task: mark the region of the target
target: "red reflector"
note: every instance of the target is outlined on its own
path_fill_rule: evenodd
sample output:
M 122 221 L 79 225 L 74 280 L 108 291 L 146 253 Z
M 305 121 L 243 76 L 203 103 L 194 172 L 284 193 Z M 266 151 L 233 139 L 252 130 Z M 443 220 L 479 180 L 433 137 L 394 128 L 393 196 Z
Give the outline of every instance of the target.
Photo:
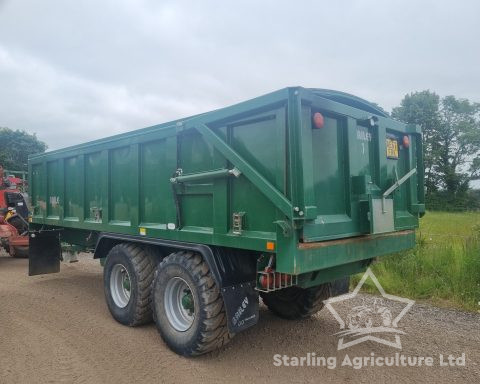
M 314 112 L 313 119 L 314 127 L 318 129 L 323 128 L 324 126 L 324 118 L 322 114 L 318 112 L 316 112 L 315 114 Z
M 403 138 L 403 145 L 405 148 L 409 148 L 410 144 L 410 142 L 409 137 L 405 135 Z

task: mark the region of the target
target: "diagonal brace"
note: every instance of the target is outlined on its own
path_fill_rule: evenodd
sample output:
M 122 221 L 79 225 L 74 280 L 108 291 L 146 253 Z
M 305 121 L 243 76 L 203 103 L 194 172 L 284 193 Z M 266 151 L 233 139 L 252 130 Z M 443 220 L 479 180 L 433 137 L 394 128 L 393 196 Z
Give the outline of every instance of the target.
M 207 142 L 211 143 L 223 156 L 247 177 L 271 202 L 289 218 L 293 218 L 293 211 L 291 202 L 274 186 L 267 180 L 253 167 L 235 151 L 221 138 L 210 128 L 204 124 L 199 124 L 194 127 L 203 135 Z
M 406 181 L 417 172 L 417 168 L 413 168 L 401 178 L 399 180 L 395 170 L 396 178 L 397 178 L 396 182 L 383 193 L 382 198 L 382 213 L 385 213 L 384 208 L 385 200 L 389 194 L 390 195 L 393 192 L 398 188 Z

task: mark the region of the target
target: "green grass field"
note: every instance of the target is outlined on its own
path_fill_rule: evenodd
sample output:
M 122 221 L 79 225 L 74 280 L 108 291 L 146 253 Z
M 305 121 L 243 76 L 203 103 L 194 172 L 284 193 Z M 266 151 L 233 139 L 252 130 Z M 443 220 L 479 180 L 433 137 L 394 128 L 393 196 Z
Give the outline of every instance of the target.
M 462 213 L 428 212 L 420 221 L 420 228 L 417 232 L 417 246 L 412 250 L 381 258 L 379 262 L 373 265 L 372 269 L 386 292 L 393 294 L 418 300 L 427 300 L 437 305 L 455 307 L 473 311 L 479 310 L 480 292 L 480 213 Z M 368 291 L 377 291 L 368 278 L 363 288 Z M 354 287 L 363 275 L 358 274 L 351 280 Z

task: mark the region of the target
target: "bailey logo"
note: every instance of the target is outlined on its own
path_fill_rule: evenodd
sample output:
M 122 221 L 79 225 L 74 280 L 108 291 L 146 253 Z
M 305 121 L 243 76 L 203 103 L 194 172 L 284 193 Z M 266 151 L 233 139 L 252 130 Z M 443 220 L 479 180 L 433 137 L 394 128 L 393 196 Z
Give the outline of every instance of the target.
M 406 333 L 399 328 L 398 323 L 413 305 L 415 302 L 409 299 L 387 294 L 369 267 L 352 293 L 331 298 L 325 301 L 325 305 L 339 323 L 341 331 L 334 334 L 339 336 L 338 347 L 338 351 L 366 341 L 372 341 L 396 348 L 400 349 L 402 348 L 400 336 Z M 380 293 L 382 297 L 368 296 L 363 297 L 360 306 L 357 300 L 353 300 L 357 295 L 363 285 L 368 278 L 370 278 Z M 344 318 L 341 317 L 332 305 L 340 302 L 344 305 L 350 305 L 349 310 Z M 398 310 L 396 303 L 401 303 L 404 309 Z M 351 300 L 356 304 L 350 304 L 348 300 Z

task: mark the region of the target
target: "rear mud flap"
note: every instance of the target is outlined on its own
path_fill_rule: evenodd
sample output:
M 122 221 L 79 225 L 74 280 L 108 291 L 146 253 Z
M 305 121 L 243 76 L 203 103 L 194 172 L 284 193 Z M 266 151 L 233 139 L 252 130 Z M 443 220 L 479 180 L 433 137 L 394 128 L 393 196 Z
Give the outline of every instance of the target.
M 43 231 L 33 231 L 29 233 L 29 276 L 39 275 L 43 274 L 56 273 L 60 271 L 61 250 L 60 239 L 60 231 L 56 230 L 47 230 Z
M 348 276 L 331 282 L 331 297 L 337 296 L 345 294 L 349 292 L 350 278 L 349 276 Z
M 226 308 L 228 329 L 232 333 L 238 333 L 256 324 L 259 318 L 259 298 L 258 293 L 255 289 L 255 282 L 253 281 L 222 288 L 222 294 Z

